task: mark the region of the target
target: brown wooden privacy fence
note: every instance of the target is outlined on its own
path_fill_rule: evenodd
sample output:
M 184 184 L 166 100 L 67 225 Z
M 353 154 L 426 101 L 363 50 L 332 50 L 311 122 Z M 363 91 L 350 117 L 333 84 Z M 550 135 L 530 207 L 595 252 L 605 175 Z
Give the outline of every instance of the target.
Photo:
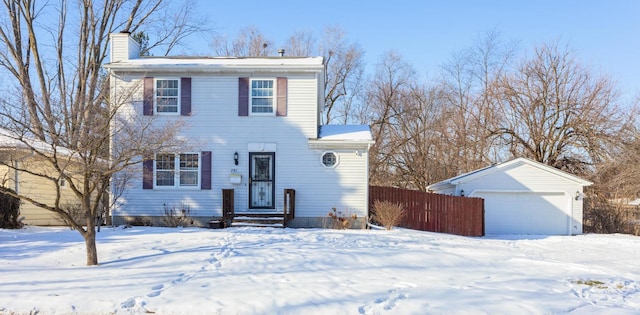
M 404 204 L 406 215 L 401 226 L 407 228 L 425 231 L 445 233 L 467 236 L 484 236 L 484 200 L 480 198 L 473 198 L 452 196 L 389 187 L 369 186 L 369 209 L 373 212 L 373 205 L 375 200 L 387 201 Z

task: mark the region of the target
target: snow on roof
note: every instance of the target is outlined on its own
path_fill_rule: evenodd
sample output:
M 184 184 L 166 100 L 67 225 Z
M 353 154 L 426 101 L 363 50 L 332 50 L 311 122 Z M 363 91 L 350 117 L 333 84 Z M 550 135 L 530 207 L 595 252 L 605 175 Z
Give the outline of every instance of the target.
M 372 141 L 372 137 L 370 129 L 368 125 L 325 125 L 320 127 L 319 140 L 339 140 L 364 141 Z
M 264 67 L 268 68 L 279 67 L 283 67 L 287 68 L 294 67 L 314 68 L 315 67 L 324 69 L 324 64 L 323 57 L 203 57 L 181 56 L 173 56 L 171 57 L 143 57 L 110 63 L 104 65 L 105 68 L 122 69 L 149 67 L 165 68 L 180 67 L 205 67 L 210 70 L 221 69 L 246 68 L 259 68 Z
M 51 153 L 54 152 L 54 146 L 46 142 L 37 139 L 19 135 L 9 130 L 0 127 L 0 148 L 19 149 L 24 149 L 28 150 L 33 149 L 38 151 Z M 72 156 L 75 152 L 63 147 L 55 146 L 55 152 L 62 154 L 66 156 Z
M 526 164 L 537 168 L 543 171 L 549 172 L 551 173 L 575 182 L 583 186 L 588 186 L 594 183 L 571 174 L 542 163 L 526 158 L 516 158 L 505 162 L 492 165 L 444 180 L 428 186 L 428 189 L 436 189 L 448 185 L 457 185 L 461 183 L 484 175 L 497 170 L 509 167 L 515 164 Z

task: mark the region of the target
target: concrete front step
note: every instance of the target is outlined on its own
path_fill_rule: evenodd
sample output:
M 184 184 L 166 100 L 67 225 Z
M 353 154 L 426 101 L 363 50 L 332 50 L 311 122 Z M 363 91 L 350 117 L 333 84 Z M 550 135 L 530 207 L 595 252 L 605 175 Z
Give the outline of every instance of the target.
M 282 223 L 258 223 L 240 222 L 233 222 L 231 226 L 234 227 L 265 227 L 282 228 L 284 227 Z
M 232 221 L 231 226 L 236 226 L 237 227 L 242 226 L 265 227 L 284 227 L 284 215 L 281 213 L 236 213 Z

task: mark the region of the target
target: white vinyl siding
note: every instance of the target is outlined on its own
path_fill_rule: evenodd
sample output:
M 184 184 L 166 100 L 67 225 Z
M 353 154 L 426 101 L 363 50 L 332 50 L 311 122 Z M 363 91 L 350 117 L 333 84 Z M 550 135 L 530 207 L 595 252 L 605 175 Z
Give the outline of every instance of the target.
M 309 139 L 317 139 L 318 125 L 318 88 L 316 74 L 287 73 L 287 116 L 276 117 L 274 113 L 267 115 L 256 115 L 248 119 L 238 116 L 238 77 L 251 77 L 250 72 L 237 74 L 189 75 L 192 81 L 191 90 L 193 115 L 189 119 L 189 127 L 181 132 L 181 136 L 191 140 L 197 151 L 212 151 L 212 190 L 143 190 L 141 183 L 128 191 L 126 199 L 119 200 L 120 205 L 115 212 L 121 211 L 119 215 L 158 216 L 164 204 L 175 204 L 186 203 L 190 205 L 193 216 L 222 216 L 222 189 L 234 189 L 235 211 L 244 211 L 249 209 L 248 183 L 249 171 L 248 143 L 275 143 L 275 210 L 282 210 L 284 206 L 283 190 L 296 189 L 296 218 L 313 217 L 325 217 L 332 207 L 347 210 L 363 218 L 367 212 L 367 152 L 360 147 L 357 155 L 354 149 L 331 149 L 321 150 L 309 148 Z M 335 168 L 325 168 L 321 162 L 322 152 L 331 151 L 336 153 L 339 163 Z M 231 173 L 242 175 L 242 184 L 232 184 L 229 177 Z M 236 151 L 240 157 L 236 166 L 233 156 Z M 142 166 L 138 165 L 134 171 L 142 174 Z M 180 119 L 180 117 L 162 117 L 161 121 L 168 119 Z M 159 78 L 163 73 L 153 74 Z M 276 89 L 274 78 L 274 94 Z

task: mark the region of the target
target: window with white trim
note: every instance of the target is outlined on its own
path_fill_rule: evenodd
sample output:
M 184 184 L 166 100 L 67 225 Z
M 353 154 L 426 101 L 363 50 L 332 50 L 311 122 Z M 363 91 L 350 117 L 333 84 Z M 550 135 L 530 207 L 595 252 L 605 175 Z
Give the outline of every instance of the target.
M 250 108 L 251 114 L 274 114 L 275 110 L 274 109 L 275 102 L 274 98 L 275 84 L 275 80 L 271 79 L 252 79 L 250 87 Z
M 155 111 L 160 114 L 165 113 L 178 113 L 180 96 L 180 79 L 155 79 L 155 95 L 154 99 L 155 105 Z
M 180 186 L 198 186 L 199 168 L 199 154 L 190 153 L 188 154 L 180 154 L 179 167 Z
M 156 154 L 155 165 L 155 183 L 156 187 L 199 187 L 200 175 L 200 170 L 199 166 L 200 157 L 198 153 L 184 153 L 178 154 L 168 153 Z
M 335 168 L 338 163 L 338 158 L 335 152 L 324 152 L 321 158 L 321 162 L 325 167 L 330 168 Z

